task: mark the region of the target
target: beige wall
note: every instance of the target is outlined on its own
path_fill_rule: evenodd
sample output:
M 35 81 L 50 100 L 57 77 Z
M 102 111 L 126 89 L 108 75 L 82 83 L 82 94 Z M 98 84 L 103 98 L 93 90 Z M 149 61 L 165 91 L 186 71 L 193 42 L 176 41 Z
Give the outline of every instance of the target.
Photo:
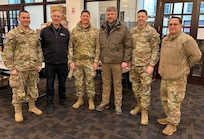
M 80 16 L 81 12 L 84 8 L 84 0 L 66 0 L 67 14 L 67 20 L 69 23 L 69 30 L 71 31 L 76 25 L 79 21 L 80 20 Z
M 0 0 L 0 5 L 8 4 L 8 0 Z

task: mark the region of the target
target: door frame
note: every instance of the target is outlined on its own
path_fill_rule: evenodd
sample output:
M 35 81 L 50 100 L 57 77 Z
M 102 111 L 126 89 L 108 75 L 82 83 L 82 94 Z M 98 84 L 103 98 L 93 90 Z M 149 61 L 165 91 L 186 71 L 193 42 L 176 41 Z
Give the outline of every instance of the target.
M 173 0 L 175 1 L 169 0 L 157 0 L 157 9 L 155 23 L 155 27 L 158 32 L 160 34 L 161 40 L 162 38 L 162 30 L 163 26 L 164 10 L 164 4 L 166 3 L 170 3 L 187 2 L 193 2 L 193 6 L 191 22 L 191 27 L 190 34 L 195 40 L 197 37 L 197 33 L 199 18 L 200 12 L 200 8 L 201 0 Z M 203 77 L 193 76 L 192 71 L 192 69 L 188 77 L 188 82 L 192 84 L 195 84 L 204 85 L 204 75 L 201 76 Z M 202 70 L 203 72 L 204 68 L 204 59 L 203 61 Z M 156 78 L 160 78 L 160 76 L 158 75 L 156 75 Z

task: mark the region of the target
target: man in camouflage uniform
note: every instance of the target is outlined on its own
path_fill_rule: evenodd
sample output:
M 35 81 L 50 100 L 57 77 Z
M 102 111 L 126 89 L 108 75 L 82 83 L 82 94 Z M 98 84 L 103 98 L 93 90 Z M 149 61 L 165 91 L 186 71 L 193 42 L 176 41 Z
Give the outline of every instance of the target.
M 69 46 L 69 56 L 68 60 L 71 70 L 74 70 L 75 83 L 76 87 L 76 95 L 78 99 L 76 103 L 74 103 L 72 107 L 76 109 L 83 105 L 84 87 L 84 81 L 86 85 L 86 91 L 89 98 L 89 110 L 93 110 L 95 109 L 95 105 L 94 104 L 93 99 L 95 95 L 95 88 L 94 79 L 96 72 L 97 67 L 98 69 L 98 61 L 100 50 L 99 46 L 98 31 L 95 27 L 91 26 L 90 21 L 90 12 L 86 10 L 85 10 L 81 12 L 80 20 L 76 27 L 72 30 Z
M 187 77 L 190 72 L 190 68 L 194 66 L 200 59 L 202 54 L 195 40 L 190 36 L 182 32 L 181 33 L 182 25 L 182 19 L 178 17 L 173 17 L 169 20 L 169 24 L 168 28 L 170 33 L 162 40 L 161 53 L 159 65 L 159 74 L 161 75 L 162 79 L 161 78 L 160 95 L 161 101 L 166 117 L 157 120 L 159 124 L 167 125 L 162 132 L 166 135 L 171 135 L 178 130 L 176 127 L 180 122 L 181 111 L 180 113 L 181 104 L 185 96 L 186 87 L 187 83 Z
M 36 101 L 39 95 L 37 85 L 39 79 L 38 77 L 38 73 L 41 69 L 42 61 L 42 52 L 38 35 L 33 30 L 29 28 L 30 20 L 30 14 L 26 11 L 20 11 L 19 16 L 20 25 L 14 29 L 11 30 L 6 36 L 6 41 L 5 46 L 3 54 L 3 59 L 6 66 L 9 69 L 10 73 L 10 77 L 9 81 L 12 88 L 13 95 L 12 98 L 12 103 L 14 107 L 15 111 L 15 121 L 17 122 L 21 122 L 23 121 L 22 110 L 22 103 L 26 101 L 29 105 L 29 111 L 34 113 L 37 115 L 41 115 L 42 111 L 38 109 L 35 105 L 35 101 Z
M 132 53 L 132 57 L 130 75 L 130 80 L 132 83 L 132 89 L 134 94 L 137 101 L 137 105 L 134 109 L 130 111 L 130 114 L 135 115 L 139 112 L 141 112 L 141 124 L 146 125 L 148 124 L 148 111 L 150 104 L 150 94 L 152 78 L 152 74 L 154 70 L 154 66 L 155 66 L 158 60 L 159 50 L 159 44 L 160 40 L 159 35 L 156 30 L 147 24 L 146 21 L 148 19 L 147 12 L 146 10 L 139 10 L 137 13 L 137 18 L 138 26 L 133 27 L 130 32 L 132 36 L 133 48 Z

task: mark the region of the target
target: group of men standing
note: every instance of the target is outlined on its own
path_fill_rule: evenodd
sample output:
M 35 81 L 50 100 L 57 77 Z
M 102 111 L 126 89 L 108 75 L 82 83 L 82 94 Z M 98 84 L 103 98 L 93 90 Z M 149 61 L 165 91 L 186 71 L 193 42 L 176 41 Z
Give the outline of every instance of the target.
M 23 122 L 22 107 L 22 103 L 26 101 L 29 105 L 29 111 L 41 116 L 42 111 L 35 106 L 35 102 L 38 97 L 37 82 L 38 84 L 38 73 L 41 69 L 43 59 L 45 63 L 46 88 L 47 112 L 51 114 L 54 110 L 54 84 L 56 73 L 58 78 L 58 82 L 59 104 L 63 105 L 67 105 L 65 90 L 65 84 L 68 73 L 68 65 L 74 74 L 77 100 L 71 107 L 78 109 L 84 102 L 84 93 L 87 92 L 89 108 L 91 110 L 103 111 L 104 109 L 109 107 L 111 88 L 113 83 L 115 112 L 117 114 L 122 114 L 122 69 L 130 68 L 130 80 L 132 84 L 132 90 L 135 96 L 137 104 L 135 108 L 130 111 L 130 114 L 135 115 L 141 112 L 141 124 L 148 125 L 148 112 L 150 105 L 151 85 L 154 69 L 160 57 L 159 69 L 159 73 L 162 77 L 161 82 L 161 100 L 166 117 L 158 119 L 158 123 L 167 125 L 162 132 L 166 135 L 171 135 L 177 130 L 176 126 L 180 123 L 180 106 L 185 94 L 187 79 L 190 69 L 195 63 L 199 61 L 201 57 L 201 53 L 194 39 L 188 35 L 181 32 L 182 26 L 182 20 L 178 17 L 172 17 L 169 21 L 169 34 L 164 38 L 160 49 L 160 37 L 156 30 L 147 24 L 148 15 L 146 10 L 139 10 L 137 13 L 137 21 L 138 25 L 129 30 L 126 25 L 117 19 L 118 16 L 116 7 L 109 6 L 106 11 L 107 20 L 101 26 L 100 30 L 92 26 L 90 22 L 90 13 L 87 9 L 81 12 L 80 20 L 70 35 L 69 31 L 60 24 L 62 15 L 60 11 L 56 10 L 52 11 L 51 15 L 52 21 L 51 25 L 41 30 L 40 40 L 33 30 L 29 28 L 30 20 L 30 14 L 26 11 L 20 11 L 19 16 L 20 26 L 10 31 L 7 35 L 3 56 L 4 62 L 10 71 L 10 86 L 12 87 L 13 95 L 12 103 L 15 110 L 15 122 Z M 96 108 L 94 102 L 95 92 L 94 79 L 98 66 L 99 60 L 101 61 L 102 79 L 103 84 L 102 101 Z M 159 50 L 161 51 L 159 57 Z

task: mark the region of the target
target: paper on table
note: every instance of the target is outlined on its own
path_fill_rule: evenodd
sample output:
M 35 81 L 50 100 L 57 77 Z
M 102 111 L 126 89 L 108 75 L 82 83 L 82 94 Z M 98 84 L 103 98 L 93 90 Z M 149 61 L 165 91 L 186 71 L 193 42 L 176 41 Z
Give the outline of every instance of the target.
M 197 35 L 197 39 L 201 40 L 204 39 L 204 28 L 198 28 Z

